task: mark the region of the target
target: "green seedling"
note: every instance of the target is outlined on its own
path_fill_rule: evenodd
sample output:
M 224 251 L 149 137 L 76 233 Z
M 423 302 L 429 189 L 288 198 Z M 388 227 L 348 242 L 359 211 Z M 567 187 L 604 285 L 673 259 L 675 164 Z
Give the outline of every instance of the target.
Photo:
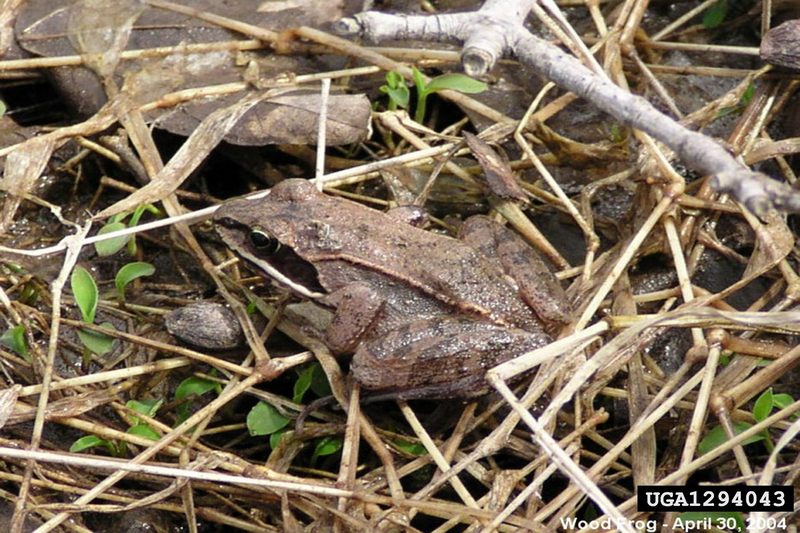
M 729 439 L 723 427 L 718 425 L 710 430 L 698 445 L 698 452 L 700 456 L 710 452 L 717 447 L 726 443 Z M 733 426 L 734 434 L 737 435 L 749 429 L 753 425 L 746 422 L 733 422 Z M 764 435 L 758 434 L 750 437 L 742 442 L 742 446 L 758 442 L 764 439 Z
M 293 402 L 298 404 L 302 403 L 306 392 L 311 389 L 318 397 L 330 396 L 331 392 L 330 386 L 326 376 L 319 363 L 312 363 L 298 373 L 298 378 L 294 385 L 293 396 Z
M 121 457 L 127 455 L 127 445 L 123 442 L 118 442 L 107 440 L 95 435 L 86 435 L 76 440 L 70 447 L 70 452 L 76 453 L 99 447 L 105 449 L 112 457 Z M 148 424 L 136 416 L 129 416 L 126 421 L 130 426 L 125 433 L 156 441 L 160 438 L 160 434 Z M 131 400 L 125 403 L 129 409 L 149 417 L 154 417 L 164 400 Z
M 182 381 L 175 390 L 174 398 L 177 403 L 178 401 L 176 426 L 190 417 L 190 404 L 189 400 L 194 397 L 199 397 L 211 391 L 215 391 L 218 395 L 222 389 L 221 384 L 213 380 L 194 376 L 190 376 Z
M 27 361 L 29 362 L 27 341 L 25 335 L 25 330 L 24 326 L 20 324 L 7 330 L 0 338 L 0 343 L 13 351 Z
M 486 84 L 462 74 L 456 73 L 445 74 L 432 79 L 428 82 L 425 81 L 424 76 L 416 67 L 412 67 L 412 76 L 417 94 L 417 103 L 415 113 L 415 120 L 421 124 L 425 118 L 428 96 L 436 92 L 444 90 L 455 90 L 467 94 L 473 94 L 483 92 L 488 88 Z M 410 91 L 402 75 L 395 71 L 391 71 L 386 74 L 386 83 L 378 89 L 389 97 L 388 109 L 393 111 L 399 108 L 408 109 L 410 100 Z
M 91 273 L 82 267 L 76 266 L 71 277 L 71 286 L 74 297 L 80 311 L 84 323 L 93 324 L 95 319 L 99 298 L 97 285 Z M 78 336 L 86 349 L 83 355 L 83 362 L 86 366 L 90 362 L 92 353 L 102 355 L 109 352 L 113 346 L 113 338 L 96 331 L 78 330 Z M 113 325 L 105 321 L 100 327 L 114 331 Z
M 774 394 L 771 386 L 761 394 L 755 401 L 752 413 L 755 420 L 761 422 L 770 416 L 773 410 L 785 408 L 795 402 L 790 394 Z M 699 455 L 704 455 L 729 440 L 724 428 L 718 425 L 711 429 L 701 441 L 698 446 Z M 771 452 L 774 446 L 767 430 L 765 430 L 750 437 L 743 442 L 742 446 L 757 442 L 764 441 L 766 447 Z M 737 435 L 752 427 L 751 423 L 739 421 L 733 423 L 734 433 Z
M 791 395 L 783 393 L 775 394 L 771 386 L 760 395 L 754 404 L 752 414 L 757 422 L 762 422 L 771 415 L 773 411 L 782 409 L 794 403 L 794 399 Z M 766 429 L 760 433 L 763 435 L 766 448 L 771 453 L 774 447 L 772 440 L 769 435 Z
M 314 465 L 319 458 L 324 456 L 328 456 L 338 452 L 343 447 L 343 442 L 341 438 L 337 437 L 325 437 L 318 440 L 311 458 L 310 465 Z
M 386 72 L 386 84 L 379 87 L 379 91 L 387 95 L 389 99 L 388 106 L 389 110 L 394 111 L 398 108 L 408 109 L 410 97 L 410 92 L 405 80 L 401 74 L 395 71 Z
M 128 213 L 121 213 L 110 218 L 108 223 L 98 231 L 98 235 L 106 234 L 121 230 L 138 225 L 140 219 L 146 211 L 151 213 L 158 217 L 161 215 L 160 210 L 149 204 L 145 204 L 136 208 L 130 216 L 130 220 L 125 223 Z M 98 242 L 94 245 L 98 256 L 109 256 L 115 254 L 127 245 L 129 254 L 133 256 L 136 252 L 136 241 L 131 235 L 127 235 Z
M 155 273 L 155 268 L 152 264 L 144 262 L 133 262 L 127 264 L 120 268 L 115 277 L 115 285 L 117 290 L 117 294 L 121 302 L 125 302 L 125 288 L 133 281 L 138 278 L 151 275 Z
M 135 416 L 131 416 L 129 422 L 131 425 L 126 433 L 156 441 L 162 436 L 147 423 Z M 136 412 L 152 418 L 157 412 L 163 403 L 163 400 L 152 399 L 139 401 L 135 400 L 131 400 L 126 403 L 127 407 Z
M 97 284 L 89 271 L 78 265 L 74 270 L 71 277 L 71 286 L 74 297 L 80 311 L 84 323 L 93 324 L 95 320 L 99 299 L 99 293 Z M 135 262 L 122 266 L 115 276 L 115 284 L 120 301 L 124 303 L 125 295 L 125 289 L 130 282 L 140 277 L 152 275 L 156 270 L 151 264 L 143 262 Z M 88 364 L 92 353 L 102 355 L 109 352 L 113 347 L 113 338 L 100 332 L 83 329 L 78 331 L 79 338 L 88 352 L 84 353 L 84 364 Z M 99 326 L 112 331 L 115 329 L 112 324 L 105 322 Z
M 93 448 L 99 447 L 105 449 L 112 457 L 120 457 L 124 455 L 124 451 L 115 442 L 104 439 L 95 435 L 86 435 L 73 442 L 73 443 L 70 447 L 69 451 L 73 453 L 78 453 Z
M 276 449 L 279 444 L 286 427 L 290 422 L 289 418 L 280 413 L 276 407 L 263 401 L 253 407 L 247 417 L 247 427 L 251 436 L 258 436 L 269 435 L 271 448 Z M 298 404 L 302 403 L 305 395 L 310 389 L 319 397 L 331 395 L 330 386 L 322 368 L 318 363 L 312 363 L 298 372 L 298 377 L 294 384 L 293 391 L 293 402 Z M 341 446 L 337 447 L 331 442 L 324 442 L 320 441 L 315 449 L 314 456 L 316 458 L 335 453 Z
M 414 456 L 422 456 L 428 453 L 424 446 L 420 443 L 416 443 L 410 442 L 403 440 L 395 440 L 391 442 L 396 448 L 409 455 Z
M 83 329 L 79 329 L 77 334 L 83 345 L 92 353 L 98 355 L 103 355 L 110 352 L 113 348 L 114 338 L 100 332 Z M 101 328 L 111 331 L 115 331 L 114 326 L 108 322 L 104 322 L 100 324 Z M 83 361 L 88 364 L 88 359 Z
M 74 297 L 82 316 L 82 320 L 86 323 L 92 324 L 94 321 L 99 299 L 99 292 L 95 281 L 92 275 L 84 268 L 80 266 L 76 266 L 71 277 L 71 287 Z
M 256 436 L 271 435 L 286 427 L 289 423 L 290 419 L 284 416 L 272 405 L 263 401 L 259 401 L 250 411 L 247 416 L 246 423 L 249 432 L 251 436 Z
M 423 75 L 416 67 L 412 67 L 412 76 L 417 92 L 417 106 L 415 112 L 415 121 L 422 123 L 426 113 L 427 99 L 430 94 L 444 90 L 455 90 L 467 94 L 476 94 L 484 91 L 488 88 L 485 83 L 462 74 L 456 73 L 445 74 L 434 78 L 426 83 Z
M 705 12 L 702 23 L 705 28 L 710 29 L 718 27 L 725 19 L 727 15 L 729 7 L 727 0 L 719 0 Z

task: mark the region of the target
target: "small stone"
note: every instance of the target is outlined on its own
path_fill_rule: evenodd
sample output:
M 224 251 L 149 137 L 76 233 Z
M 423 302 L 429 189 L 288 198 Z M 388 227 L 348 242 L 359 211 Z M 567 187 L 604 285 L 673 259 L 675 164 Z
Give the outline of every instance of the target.
M 243 345 L 244 336 L 240 325 L 233 312 L 223 304 L 208 302 L 199 302 L 170 312 L 164 320 L 169 333 L 184 343 L 197 347 L 215 350 L 226 350 L 235 348 Z
M 760 48 L 760 57 L 765 61 L 771 64 L 791 69 L 800 71 L 800 19 L 796 19 L 787 21 L 780 25 L 769 30 L 762 40 Z

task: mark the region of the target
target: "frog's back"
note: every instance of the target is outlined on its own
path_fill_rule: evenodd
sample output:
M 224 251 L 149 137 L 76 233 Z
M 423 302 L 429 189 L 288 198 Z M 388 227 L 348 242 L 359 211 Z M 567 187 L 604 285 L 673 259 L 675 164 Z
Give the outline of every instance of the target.
M 320 249 L 307 251 L 317 263 L 327 258 L 342 260 L 361 267 L 377 271 L 397 281 L 414 287 L 427 295 L 463 312 L 486 317 L 493 321 L 531 330 L 540 330 L 540 324 L 534 312 L 520 297 L 515 283 L 476 249 L 456 239 L 407 225 L 379 211 L 358 205 L 359 209 L 349 224 L 341 225 L 328 218 L 329 209 L 318 213 L 312 217 L 320 227 L 325 227 L 326 238 L 316 242 L 324 244 Z M 351 207 L 354 203 L 332 197 L 333 202 L 347 202 Z

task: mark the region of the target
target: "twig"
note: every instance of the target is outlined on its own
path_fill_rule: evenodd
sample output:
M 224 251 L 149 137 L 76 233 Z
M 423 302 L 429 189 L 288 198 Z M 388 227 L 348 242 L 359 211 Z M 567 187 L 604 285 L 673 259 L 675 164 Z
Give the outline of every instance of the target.
M 468 74 L 478 76 L 485 74 L 504 55 L 515 55 L 519 61 L 561 87 L 589 101 L 624 124 L 635 127 L 667 145 L 690 167 L 711 177 L 713 187 L 718 191 L 732 194 L 735 198 L 757 214 L 764 214 L 772 206 L 791 211 L 800 211 L 800 197 L 788 185 L 774 181 L 764 174 L 752 171 L 741 163 L 721 145 L 707 136 L 690 130 L 658 111 L 644 98 L 632 94 L 615 85 L 606 78 L 596 74 L 572 56 L 566 54 L 550 43 L 531 34 L 521 23 L 533 4 L 533 0 L 502 1 L 489 0 L 476 12 L 427 16 L 392 15 L 371 11 L 340 20 L 335 27 L 341 34 L 353 36 L 358 35 L 374 41 L 413 39 L 429 41 L 458 41 L 463 43 L 462 65 Z

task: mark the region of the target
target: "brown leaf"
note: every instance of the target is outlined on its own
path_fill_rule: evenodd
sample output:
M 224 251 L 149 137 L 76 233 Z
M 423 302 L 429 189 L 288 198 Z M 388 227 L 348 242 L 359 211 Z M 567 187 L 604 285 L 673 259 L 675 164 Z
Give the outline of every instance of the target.
M 21 385 L 14 385 L 11 387 L 6 389 L 0 390 L 0 429 L 5 426 L 7 421 L 14 411 L 14 407 L 17 401 L 18 396 L 21 389 Z
M 251 94 L 237 101 L 234 105 L 218 110 L 206 117 L 167 164 L 151 182 L 126 198 L 105 209 L 96 216 L 102 218 L 134 209 L 141 204 L 158 202 L 177 189 L 219 143 L 225 135 L 253 105 L 269 94 Z
M 320 99 L 318 93 L 281 95 L 260 103 L 247 113 L 231 131 L 225 135 L 225 140 L 234 144 L 246 146 L 261 146 L 273 144 L 316 144 Z M 349 144 L 361 141 L 369 135 L 370 103 L 366 95 L 329 95 L 328 106 L 326 144 L 330 146 Z M 221 102 L 230 101 L 231 98 L 202 100 L 186 104 L 172 112 L 165 114 L 155 121 L 156 126 L 179 135 L 189 135 L 210 110 L 219 108 Z
M 55 140 L 49 136 L 40 136 L 29 139 L 9 154 L 6 160 L 3 178 L 0 182 L 0 190 L 8 192 L 9 196 L 3 207 L 2 219 L 0 219 L 0 233 L 13 221 L 14 215 L 23 196 L 30 192 L 49 161 L 55 146 Z
M 513 172 L 507 162 L 485 142 L 476 136 L 464 131 L 465 140 L 484 172 L 485 181 L 492 193 L 501 199 L 527 202 L 527 195 L 517 183 Z
M 347 58 L 333 55 L 315 56 L 274 54 L 268 51 L 244 54 L 233 51 L 217 51 L 212 53 L 190 54 L 179 52 L 168 58 L 161 57 L 121 61 L 115 71 L 118 85 L 136 75 L 135 83 L 126 83 L 126 89 L 138 104 L 156 100 L 168 91 L 197 88 L 247 81 L 245 65 L 256 64 L 259 80 L 270 80 L 283 76 L 308 74 L 340 69 L 346 66 Z M 245 22 L 266 30 L 278 31 L 305 25 L 318 25 L 331 18 L 353 14 L 358 10 L 358 2 L 349 1 L 305 0 L 277 3 L 287 8 L 261 13 L 262 0 L 244 0 L 222 3 L 211 0 L 182 1 L 194 9 Z M 200 19 L 162 9 L 147 7 L 133 24 L 126 50 L 220 42 L 241 39 L 242 35 Z M 292 119 L 299 110 L 315 110 L 314 95 L 303 102 L 277 100 L 257 107 L 247 119 L 236 125 L 224 139 L 229 142 L 251 146 L 278 143 L 315 143 L 316 129 L 312 134 L 308 127 L 316 120 L 304 112 L 302 120 L 295 124 Z M 46 0 L 29 0 L 16 22 L 16 35 L 21 46 L 30 53 L 48 57 L 75 55 L 75 51 L 67 36 L 71 34 L 66 10 Z M 49 71 L 63 100 L 81 116 L 92 116 L 106 101 L 105 90 L 95 74 L 84 67 L 60 67 Z M 144 118 L 171 132 L 187 136 L 208 115 L 235 102 L 243 93 L 225 97 L 209 97 L 176 106 L 168 110 L 156 109 L 147 113 Z M 369 126 L 369 112 L 364 112 L 364 97 L 333 95 L 330 102 L 332 124 L 329 128 L 328 144 L 348 144 L 362 139 Z M 282 105 L 289 106 L 276 117 L 275 108 Z M 161 67 L 170 62 L 166 71 Z M 119 17 L 127 21 L 132 17 Z

